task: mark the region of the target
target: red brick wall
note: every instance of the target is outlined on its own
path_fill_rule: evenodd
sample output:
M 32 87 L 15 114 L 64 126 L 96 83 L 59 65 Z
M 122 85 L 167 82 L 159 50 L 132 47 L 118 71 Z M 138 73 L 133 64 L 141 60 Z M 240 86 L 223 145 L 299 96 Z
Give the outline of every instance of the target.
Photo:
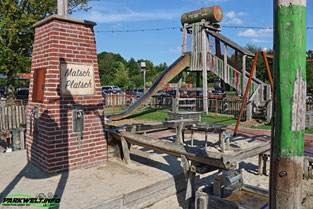
M 38 27 L 35 29 L 35 38 L 32 57 L 30 88 L 28 111 L 28 125 L 26 141 L 28 159 L 39 166 L 48 173 L 51 174 L 64 170 L 82 167 L 88 167 L 104 163 L 107 159 L 107 146 L 105 136 L 103 129 L 103 101 L 98 70 L 96 47 L 95 39 L 92 25 L 87 25 L 55 19 Z M 92 64 L 94 68 L 95 80 L 95 94 L 90 96 L 68 96 L 60 95 L 60 73 L 59 71 L 60 61 L 78 64 Z M 44 95 L 44 101 L 41 103 L 36 103 L 32 101 L 34 71 L 40 68 L 46 68 Z M 84 112 L 84 129 L 82 139 L 79 140 L 78 134 L 72 132 L 72 105 L 77 104 L 82 105 Z M 35 106 L 39 107 L 39 119 L 34 119 L 33 114 L 30 118 L 31 111 Z

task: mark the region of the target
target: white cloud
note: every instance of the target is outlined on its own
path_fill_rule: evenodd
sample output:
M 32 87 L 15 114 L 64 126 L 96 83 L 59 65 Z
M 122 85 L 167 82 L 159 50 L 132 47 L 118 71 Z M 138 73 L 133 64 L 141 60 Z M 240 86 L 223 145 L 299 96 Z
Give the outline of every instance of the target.
M 263 43 L 268 41 L 257 39 L 252 39 L 251 41 L 255 43 Z
M 227 24 L 235 24 L 239 25 L 243 24 L 243 21 L 241 19 L 237 18 L 233 18 L 228 21 L 224 23 Z
M 265 29 L 259 29 L 255 30 L 251 28 L 250 29 L 246 29 L 248 30 L 238 32 L 238 34 L 236 35 L 243 37 L 266 37 L 264 38 L 272 37 L 273 35 L 273 30 L 269 28 Z
M 113 24 L 112 28 L 119 28 L 123 26 L 123 24 L 118 23 L 114 25 Z
M 229 12 L 224 15 L 229 18 L 233 18 L 236 17 L 236 13 L 233 11 Z
M 251 37 L 256 37 L 256 31 L 253 29 L 248 29 L 242 32 L 240 31 L 238 34 L 238 36 Z
M 108 12 L 103 12 L 99 10 L 90 11 L 88 15 L 87 14 L 87 18 L 93 21 L 100 23 L 116 23 L 125 22 L 138 21 L 155 20 L 174 19 L 180 17 L 181 13 L 182 12 L 174 11 L 159 11 L 139 12 L 128 9 L 126 9 L 126 11 L 118 13 L 114 11 Z
M 246 15 L 248 14 L 244 12 L 240 12 L 236 13 L 235 11 L 231 11 L 226 13 L 225 13 L 224 17 L 223 24 L 234 24 L 239 25 L 243 24 L 243 23 L 242 19 L 238 18 L 243 16 Z
M 171 49 L 171 47 L 168 51 L 168 52 L 175 53 L 177 52 L 181 52 L 181 48 L 182 50 L 181 46 L 177 46 L 175 49 Z
M 244 12 L 240 12 L 236 14 L 239 16 L 244 16 L 248 14 Z
M 175 48 L 170 48 L 166 51 L 162 51 L 162 53 L 172 54 L 175 53 L 180 53 L 182 48 L 180 47 L 182 46 L 178 46 Z

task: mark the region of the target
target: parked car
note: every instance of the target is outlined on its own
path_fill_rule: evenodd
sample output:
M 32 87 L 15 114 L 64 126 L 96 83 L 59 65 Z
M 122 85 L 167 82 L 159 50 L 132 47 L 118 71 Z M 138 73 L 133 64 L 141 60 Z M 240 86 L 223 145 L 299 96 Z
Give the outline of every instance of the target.
M 132 92 L 133 95 L 141 95 L 139 96 L 143 95 L 144 89 L 142 88 L 137 88 L 139 89 L 134 89 Z
M 118 92 L 123 91 L 117 86 L 103 86 L 102 89 L 102 94 L 103 96 L 107 94 L 113 93 L 114 94 Z
M 103 86 L 102 89 L 102 91 L 110 92 L 114 93 L 114 91 L 121 90 L 118 86 Z
M 164 95 L 166 95 L 166 92 L 162 90 L 160 90 L 156 92 L 155 95 L 159 96 Z
M 16 100 L 17 99 L 28 99 L 29 91 L 29 89 L 27 88 L 18 88 L 15 93 Z
M 220 90 L 213 90 L 212 92 L 213 96 L 224 97 L 225 97 L 225 92 L 224 92 Z
M 133 89 L 129 89 L 131 88 L 128 89 L 124 92 L 128 95 L 130 95 Z
M 114 90 L 113 93 L 116 94 L 124 94 L 124 91 L 120 90 Z
M 166 93 L 166 95 L 175 96 L 176 96 L 176 90 L 168 90 Z
M 3 98 L 1 97 L 5 98 L 6 97 L 7 87 L 0 87 L 0 98 Z

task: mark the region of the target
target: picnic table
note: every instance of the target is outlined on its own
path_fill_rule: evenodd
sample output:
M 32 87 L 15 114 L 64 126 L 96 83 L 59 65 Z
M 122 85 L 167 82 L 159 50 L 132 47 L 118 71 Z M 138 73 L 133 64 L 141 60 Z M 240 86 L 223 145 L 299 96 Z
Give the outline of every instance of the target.
M 213 132 L 214 133 L 219 133 L 219 141 L 222 152 L 226 151 L 225 150 L 225 140 L 226 138 L 226 143 L 227 149 L 229 146 L 229 140 L 230 136 L 229 134 L 225 134 L 227 126 L 228 125 L 215 123 L 206 122 L 203 122 L 195 124 L 186 126 L 185 125 L 185 129 L 191 131 L 191 146 L 194 146 L 193 140 L 194 142 L 194 131 L 203 131 L 205 134 L 205 149 L 207 148 L 208 134 Z

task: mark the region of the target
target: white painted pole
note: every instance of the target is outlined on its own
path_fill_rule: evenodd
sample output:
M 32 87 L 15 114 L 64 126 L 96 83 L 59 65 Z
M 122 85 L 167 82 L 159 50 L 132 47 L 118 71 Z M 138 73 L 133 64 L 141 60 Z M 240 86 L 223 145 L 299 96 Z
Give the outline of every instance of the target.
M 207 74 L 207 38 L 206 32 L 204 28 L 201 29 L 202 37 L 202 60 L 203 82 L 203 105 L 204 111 L 207 115 L 208 113 L 208 91 Z

